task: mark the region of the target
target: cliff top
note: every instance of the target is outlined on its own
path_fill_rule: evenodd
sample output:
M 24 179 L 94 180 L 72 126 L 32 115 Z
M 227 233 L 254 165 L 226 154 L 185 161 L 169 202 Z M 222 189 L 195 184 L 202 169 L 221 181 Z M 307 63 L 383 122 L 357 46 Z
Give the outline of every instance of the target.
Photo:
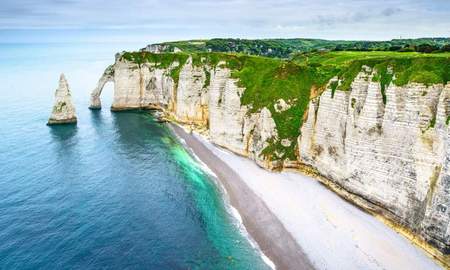
M 281 58 L 289 58 L 292 54 L 300 52 L 323 51 L 401 51 L 405 52 L 410 51 L 424 52 L 429 53 L 435 51 L 450 51 L 450 38 L 429 38 L 407 39 L 395 39 L 388 41 L 360 41 L 338 40 L 311 39 L 305 38 L 279 39 L 243 39 L 221 38 L 213 39 L 177 41 L 154 44 L 149 45 L 141 50 L 152 52 L 176 52 L 181 51 L 189 53 L 198 52 L 231 52 Z
M 441 83 L 446 84 L 450 79 L 450 53 L 440 53 L 426 54 L 414 52 L 405 52 L 401 53 L 397 52 L 317 52 L 313 53 L 303 53 L 295 55 L 291 60 L 300 65 L 318 66 L 325 70 L 335 70 L 338 77 L 342 82 L 338 85 L 334 85 L 333 90 L 337 89 L 346 91 L 350 90 L 351 83 L 361 70 L 363 65 L 377 70 L 378 75 L 373 79 L 381 82 L 382 90 L 392 82 L 397 86 L 401 86 L 411 82 L 423 83 L 427 85 Z
M 429 84 L 441 83 L 446 84 L 450 79 L 450 53 L 423 54 L 412 52 L 317 52 L 297 54 L 291 60 L 287 60 L 242 54 L 228 53 L 187 53 L 183 52 L 175 53 L 153 53 L 141 51 L 139 52 L 124 52 L 118 60 L 131 62 L 141 66 L 146 63 L 154 67 L 167 69 L 176 84 L 178 81 L 181 68 L 191 56 L 193 66 L 203 67 L 207 78 L 206 87 L 209 83 L 210 69 L 220 65 L 229 68 L 232 72 L 232 77 L 239 79 L 239 84 L 246 89 L 241 97 L 241 105 L 249 105 L 249 112 L 256 112 L 265 107 L 269 109 L 276 124 L 279 137 L 294 142 L 299 135 L 303 119 L 297 115 L 303 115 L 310 99 L 320 94 L 333 77 L 338 79 L 328 85 L 333 91 L 340 90 L 346 91 L 350 90 L 352 82 L 365 65 L 377 71 L 377 75 L 373 77 L 373 81 L 380 81 L 383 97 L 386 104 L 385 89 L 391 82 L 397 85 L 404 85 L 410 82 Z M 280 158 L 295 160 L 294 147 L 284 147 L 279 139 L 264 150 L 263 154 L 281 153 Z M 288 109 L 280 111 L 277 107 L 280 100 L 288 104 Z

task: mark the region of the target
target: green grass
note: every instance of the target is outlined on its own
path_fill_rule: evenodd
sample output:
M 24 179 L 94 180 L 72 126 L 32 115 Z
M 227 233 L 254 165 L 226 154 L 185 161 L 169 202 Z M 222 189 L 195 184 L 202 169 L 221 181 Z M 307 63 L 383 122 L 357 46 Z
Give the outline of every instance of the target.
M 376 70 L 377 74 L 373 77 L 373 81 L 380 82 L 383 101 L 386 105 L 387 101 L 385 91 L 387 87 L 391 82 L 398 86 L 402 86 L 410 82 L 423 83 L 427 85 L 438 83 L 447 83 L 450 79 L 450 53 L 427 54 L 423 54 L 412 52 L 408 53 L 388 52 L 350 52 L 347 51 L 343 52 L 321 52 L 304 54 L 300 54 L 294 57 L 292 60 L 300 65 L 315 66 L 324 70 L 330 70 L 333 68 L 341 82 L 339 86 L 332 85 L 332 92 L 333 96 L 336 89 L 346 91 L 351 90 L 351 84 L 360 71 L 362 70 L 362 66 L 367 66 Z
M 295 141 L 298 136 L 302 118 L 300 117 L 306 108 L 309 101 L 310 90 L 314 82 L 311 69 L 306 67 L 299 66 L 293 63 L 258 57 L 246 57 L 241 69 L 234 71 L 232 76 L 239 79 L 240 85 L 246 88 L 241 98 L 241 104 L 251 106 L 250 113 L 258 111 L 265 107 L 270 110 L 277 128 L 278 134 L 280 140 L 286 138 Z M 275 147 L 270 148 L 262 153 L 274 159 L 274 152 L 284 153 L 283 158 L 295 159 L 294 153 L 284 147 L 278 141 L 273 144 Z M 288 102 L 292 102 L 296 100 L 291 108 L 282 112 L 276 112 L 274 108 L 275 102 L 281 98 Z
M 259 112 L 264 107 L 269 109 L 275 122 L 279 139 L 271 139 L 268 147 L 261 153 L 271 160 L 284 159 L 288 158 L 292 160 L 296 159 L 295 151 L 304 113 L 308 105 L 312 89 L 323 89 L 332 77 L 338 76 L 340 83 L 330 83 L 333 97 L 336 90 L 347 91 L 351 89 L 351 84 L 364 65 L 372 68 L 377 71 L 372 80 L 380 83 L 383 102 L 387 103 L 385 91 L 390 82 L 400 86 L 412 82 L 428 84 L 450 82 L 450 53 L 429 54 L 386 52 L 338 52 L 299 54 L 291 60 L 285 60 L 244 54 L 226 53 L 171 53 L 155 54 L 144 52 L 126 52 L 122 57 L 128 61 L 136 62 L 140 67 L 147 62 L 159 68 L 167 68 L 175 61 L 181 64 L 169 72 L 176 84 L 182 66 L 191 55 L 193 65 L 204 68 L 206 76 L 205 87 L 209 85 L 211 75 L 207 70 L 217 66 L 221 63 L 232 70 L 232 77 L 239 79 L 239 86 L 246 88 L 241 97 L 241 104 L 250 106 L 249 113 Z M 289 109 L 279 113 L 273 108 L 278 99 L 283 99 L 292 105 Z M 281 145 L 281 139 L 290 139 L 293 143 L 289 148 Z M 354 103 L 352 99 L 352 108 Z
M 338 81 L 333 81 L 330 85 L 330 87 L 332 91 L 332 98 L 334 98 L 334 95 L 336 90 L 338 86 Z
M 189 55 L 184 53 L 172 54 L 154 54 L 146 52 L 125 52 L 122 56 L 122 58 L 128 61 L 136 63 L 141 68 L 144 63 L 150 63 L 154 64 L 154 67 L 164 69 L 169 68 L 174 62 L 178 62 L 180 64 L 175 67 L 170 71 L 170 75 L 176 84 L 178 83 L 179 76 L 182 66 L 188 59 Z
M 269 109 L 275 122 L 279 138 L 279 140 L 274 142 L 262 153 L 271 159 L 283 159 L 288 158 L 292 160 L 296 159 L 294 151 L 296 144 L 297 138 L 300 134 L 300 128 L 302 124 L 302 117 L 308 105 L 310 98 L 310 92 L 313 87 L 323 88 L 334 75 L 336 71 L 333 69 L 323 69 L 313 66 L 299 65 L 290 61 L 284 61 L 268 58 L 249 56 L 240 56 L 241 63 L 240 68 L 233 72 L 232 76 L 239 79 L 239 83 L 246 89 L 241 97 L 241 104 L 251 106 L 249 113 L 256 112 L 265 107 Z M 280 98 L 293 105 L 288 109 L 281 112 L 277 112 L 274 107 L 275 104 Z M 285 147 L 281 145 L 281 139 L 288 139 L 294 143 L 289 147 Z M 277 157 L 274 152 L 278 152 L 281 156 Z
M 380 82 L 383 95 L 386 88 L 391 82 L 398 86 L 403 86 L 412 82 L 422 83 L 428 85 L 440 83 L 445 84 L 450 80 L 450 58 L 440 57 L 423 57 L 401 58 L 375 58 L 364 60 L 356 60 L 352 62 L 348 68 L 343 68 L 343 71 L 339 75 L 344 81 L 339 90 L 349 90 L 351 82 L 353 81 L 362 65 L 368 66 L 376 70 L 377 74 L 373 77 L 373 81 L 377 81 Z M 387 72 L 390 67 L 393 72 Z
M 430 124 L 430 128 L 434 128 L 436 123 L 436 115 L 433 115 L 435 116 L 431 119 Z
M 446 58 L 450 57 L 450 53 L 425 54 L 413 52 L 404 52 L 404 53 L 384 51 L 371 51 L 367 52 L 349 51 L 340 51 L 338 52 L 326 52 L 304 53 L 298 54 L 294 56 L 292 60 L 300 64 L 317 64 L 326 65 L 343 66 L 347 65 L 356 60 L 366 60 L 376 58 L 384 59 L 415 58 L 434 58 L 439 57 Z
M 441 48 L 450 43 L 450 38 L 432 38 L 410 39 L 398 39 L 387 41 L 357 41 L 335 40 L 312 39 L 302 38 L 280 39 L 244 39 L 222 38 L 217 38 L 213 39 L 177 41 L 160 43 L 157 45 L 165 45 L 164 52 L 173 52 L 175 47 L 186 53 L 217 52 L 234 53 L 240 53 L 252 55 L 280 58 L 286 59 L 299 52 L 324 51 L 359 51 L 363 50 L 368 51 L 388 51 L 394 48 L 396 50 L 405 49 L 415 51 L 419 45 L 427 44 L 436 48 Z

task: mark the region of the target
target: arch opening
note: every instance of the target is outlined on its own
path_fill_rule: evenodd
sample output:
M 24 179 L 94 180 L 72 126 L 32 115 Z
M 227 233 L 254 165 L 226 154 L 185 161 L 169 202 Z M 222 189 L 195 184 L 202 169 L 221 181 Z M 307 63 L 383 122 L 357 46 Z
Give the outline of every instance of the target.
M 101 101 L 100 97 L 103 89 L 106 83 L 110 82 L 114 82 L 114 65 L 109 65 L 105 70 L 103 74 L 99 80 L 95 89 L 92 91 L 89 109 L 93 110 L 97 110 L 101 109 Z

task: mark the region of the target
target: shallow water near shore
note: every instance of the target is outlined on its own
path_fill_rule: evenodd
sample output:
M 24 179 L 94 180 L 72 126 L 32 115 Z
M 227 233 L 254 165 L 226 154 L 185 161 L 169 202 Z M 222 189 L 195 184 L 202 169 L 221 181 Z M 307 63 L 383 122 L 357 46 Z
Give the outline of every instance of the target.
M 142 112 L 129 112 L 111 113 L 108 108 L 111 103 L 112 89 L 110 84 L 106 89 L 102 100 L 104 107 L 101 111 L 88 111 L 89 92 L 94 87 L 104 68 L 114 60 L 115 47 L 102 44 L 82 45 L 9 44 L 0 46 L 1 95 L 0 122 L 0 269 L 99 269 L 268 269 L 257 250 L 251 245 L 223 200 L 221 189 L 217 187 L 214 180 L 182 146 L 168 128 L 155 122 L 149 113 Z M 79 120 L 77 126 L 71 125 L 49 127 L 45 125 L 50 112 L 60 71 L 65 73 L 73 94 Z M 140 48 L 134 44 L 127 44 L 132 48 Z

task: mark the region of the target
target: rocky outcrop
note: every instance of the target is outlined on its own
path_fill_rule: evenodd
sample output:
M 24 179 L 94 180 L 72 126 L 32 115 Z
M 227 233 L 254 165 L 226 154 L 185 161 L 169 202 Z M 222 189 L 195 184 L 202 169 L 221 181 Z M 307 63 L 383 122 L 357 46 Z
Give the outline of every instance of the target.
M 276 112 L 282 112 L 288 110 L 291 106 L 290 104 L 286 103 L 287 102 L 283 99 L 279 99 L 274 105 L 274 108 Z
M 144 48 L 141 49 L 141 51 L 153 53 L 159 53 L 170 52 L 177 53 L 182 51 L 180 48 L 167 45 L 163 44 L 151 44 L 149 45 L 148 45 Z
M 126 61 L 117 60 L 115 64 L 111 67 L 112 72 L 105 71 L 106 74 L 113 74 L 110 80 L 108 75 L 108 80 L 114 81 L 114 93 L 113 102 L 111 106 L 111 110 L 116 111 L 132 109 L 149 108 L 171 109 L 175 102 L 174 98 L 175 84 L 174 80 L 170 76 L 170 71 L 176 66 L 180 64 L 176 62 L 166 69 L 157 68 L 154 64 L 147 63 L 140 66 L 140 65 Z M 94 89 L 92 96 L 100 97 L 102 87 Z M 100 80 L 101 83 L 105 75 Z M 91 98 L 91 103 L 95 100 Z M 95 105 L 93 102 L 91 106 Z
M 53 107 L 52 112 L 47 124 L 49 125 L 66 124 L 73 124 L 77 122 L 77 119 L 74 104 L 73 106 L 72 99 L 70 89 L 64 74 L 60 74 L 59 85 L 55 92 L 55 102 Z
M 401 87 L 390 84 L 386 89 L 386 103 L 384 105 L 380 83 L 372 81 L 374 74 L 369 67 L 358 74 L 351 86 L 351 91 L 333 91 L 330 87 L 322 94 L 310 102 L 307 118 L 301 130 L 299 141 L 299 155 L 302 162 L 312 165 L 323 175 L 349 192 L 360 196 L 369 202 L 378 206 L 382 214 L 422 236 L 426 241 L 439 248 L 446 255 L 450 250 L 450 214 L 449 133 L 448 118 L 450 114 L 450 85 L 438 84 L 427 86 L 413 82 Z

